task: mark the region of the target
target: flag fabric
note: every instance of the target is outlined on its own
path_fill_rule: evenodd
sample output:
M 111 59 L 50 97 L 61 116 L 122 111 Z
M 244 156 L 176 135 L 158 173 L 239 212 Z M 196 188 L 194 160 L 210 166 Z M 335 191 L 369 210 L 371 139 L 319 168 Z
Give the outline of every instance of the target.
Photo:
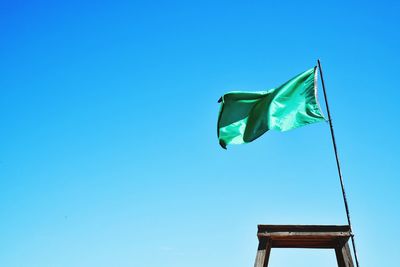
M 224 148 L 229 144 L 239 144 L 248 143 L 256 139 L 269 130 L 286 131 L 300 127 L 309 124 L 319 122 L 325 120 L 317 99 L 317 68 L 315 67 L 296 76 L 279 87 L 267 91 L 255 92 L 231 92 L 224 95 L 220 98 L 221 105 L 218 120 L 218 137 L 220 145 Z

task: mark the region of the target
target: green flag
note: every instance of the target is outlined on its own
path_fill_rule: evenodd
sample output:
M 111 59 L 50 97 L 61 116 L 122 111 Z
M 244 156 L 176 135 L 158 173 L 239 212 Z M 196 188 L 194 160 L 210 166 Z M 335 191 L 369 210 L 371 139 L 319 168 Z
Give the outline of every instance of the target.
M 269 130 L 287 131 L 305 125 L 325 120 L 317 100 L 317 68 L 315 67 L 296 76 L 282 85 L 269 91 L 255 92 L 231 92 L 226 94 L 220 98 L 221 106 L 218 121 L 218 136 L 220 144 L 224 149 L 229 144 L 241 144 L 250 142 L 256 139 Z

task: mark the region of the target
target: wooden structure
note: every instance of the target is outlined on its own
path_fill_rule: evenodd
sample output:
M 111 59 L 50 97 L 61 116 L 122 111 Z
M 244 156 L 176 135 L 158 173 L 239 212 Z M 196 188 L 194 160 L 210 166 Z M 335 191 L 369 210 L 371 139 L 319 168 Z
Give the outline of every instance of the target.
M 254 267 L 267 267 L 271 248 L 302 248 L 325 249 L 334 249 L 336 254 L 337 262 L 339 267 L 354 267 L 353 262 L 348 243 L 348 241 L 352 234 L 349 226 L 319 225 L 258 225 L 258 234 L 259 244 Z

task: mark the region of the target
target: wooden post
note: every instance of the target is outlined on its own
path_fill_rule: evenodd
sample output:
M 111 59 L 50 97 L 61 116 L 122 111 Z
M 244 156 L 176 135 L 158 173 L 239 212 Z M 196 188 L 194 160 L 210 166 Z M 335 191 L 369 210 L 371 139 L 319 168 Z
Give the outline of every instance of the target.
M 260 240 L 258 248 L 255 262 L 254 267 L 267 267 L 268 265 L 271 247 L 271 242 L 268 240 Z
M 335 249 L 336 256 L 338 264 L 339 267 L 354 267 L 348 243 L 347 241 L 343 246 L 340 246 L 336 248 Z

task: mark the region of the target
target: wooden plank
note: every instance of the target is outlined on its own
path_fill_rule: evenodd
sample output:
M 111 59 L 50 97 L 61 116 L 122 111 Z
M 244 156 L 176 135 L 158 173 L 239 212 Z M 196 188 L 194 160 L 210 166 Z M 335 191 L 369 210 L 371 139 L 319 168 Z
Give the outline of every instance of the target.
M 350 232 L 350 227 L 347 225 L 258 225 L 258 233 L 265 232 L 270 232 L 268 233 L 277 232 Z
M 272 247 L 287 248 L 336 248 L 340 244 L 345 244 L 351 236 L 348 226 L 337 226 L 327 225 L 323 226 L 313 225 L 259 225 L 257 237 L 260 241 L 264 239 L 272 240 Z
M 269 240 L 261 240 L 259 243 L 259 244 L 256 256 L 254 267 L 267 267 L 268 265 L 270 255 L 271 247 L 271 241 Z
M 339 237 L 350 237 L 350 233 L 348 232 L 273 232 L 271 233 L 259 233 L 258 235 L 259 237 L 278 238 L 302 238 L 317 239 L 324 238 L 329 239 Z
M 336 256 L 338 264 L 339 267 L 354 267 L 354 266 L 348 243 L 347 242 L 342 246 L 340 246 L 335 249 Z

